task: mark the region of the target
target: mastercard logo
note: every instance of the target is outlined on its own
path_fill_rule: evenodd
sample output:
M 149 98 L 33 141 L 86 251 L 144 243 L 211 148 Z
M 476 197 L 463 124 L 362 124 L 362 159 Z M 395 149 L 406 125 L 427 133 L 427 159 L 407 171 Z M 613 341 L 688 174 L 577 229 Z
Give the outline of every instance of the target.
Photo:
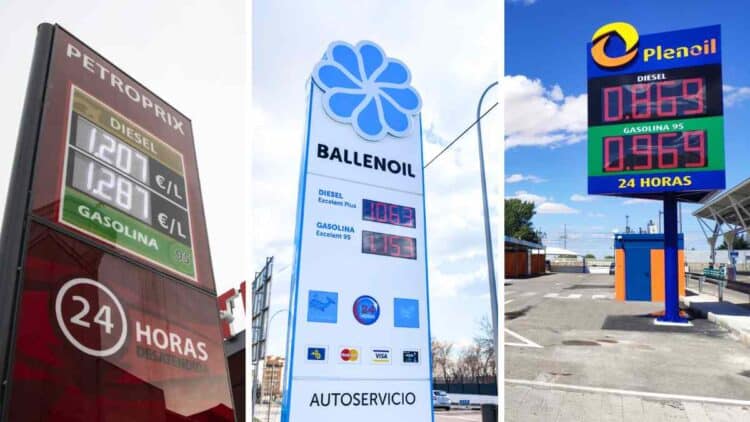
M 340 357 L 342 361 L 347 362 L 357 362 L 359 358 L 359 352 L 357 349 L 353 348 L 342 348 L 340 352 Z
M 591 55 L 595 63 L 602 67 L 611 69 L 620 67 L 629 63 L 637 56 L 639 40 L 639 35 L 635 27 L 628 23 L 624 22 L 613 22 L 600 27 L 593 35 L 592 40 Z M 605 51 L 605 49 L 612 37 L 619 37 L 625 45 L 625 52 L 621 55 L 614 57 L 608 55 Z

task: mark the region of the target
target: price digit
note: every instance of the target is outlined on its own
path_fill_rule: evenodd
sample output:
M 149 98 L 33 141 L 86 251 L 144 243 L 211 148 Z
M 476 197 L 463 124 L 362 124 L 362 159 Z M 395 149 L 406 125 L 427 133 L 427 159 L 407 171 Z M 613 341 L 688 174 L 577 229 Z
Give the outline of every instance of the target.
M 704 100 L 705 92 L 703 84 L 703 79 L 699 78 L 693 78 L 691 79 L 687 79 L 683 81 L 683 97 L 688 104 L 693 104 L 694 108 L 685 110 L 683 114 L 690 115 L 700 114 L 704 112 Z M 691 94 L 690 91 L 694 91 Z
M 668 95 L 665 91 L 671 88 L 675 88 L 681 81 L 661 81 L 656 84 L 657 99 L 656 106 L 657 117 L 669 117 L 677 115 L 677 95 Z M 665 111 L 663 106 L 666 104 L 670 107 Z
M 388 206 L 389 212 L 389 220 L 391 224 L 397 225 L 401 224 L 400 221 L 400 215 L 398 211 L 398 207 L 392 204 Z
M 631 85 L 632 101 L 632 113 L 633 119 L 643 119 L 651 117 L 651 92 L 649 84 L 635 84 Z M 638 111 L 642 106 L 645 111 Z
M 604 140 L 604 163 L 606 172 L 615 172 L 624 170 L 624 138 L 620 135 L 615 137 L 606 137 Z M 613 144 L 617 148 L 617 152 L 615 156 L 616 160 L 616 164 L 613 163 L 611 148 Z
M 665 145 L 665 142 L 670 144 L 674 137 L 679 134 L 673 133 L 659 133 L 657 140 L 658 164 L 659 168 L 676 168 L 678 165 L 678 157 L 679 155 L 678 148 Z M 666 163 L 664 159 L 666 155 L 671 156 L 670 162 Z
M 615 87 L 607 87 L 603 89 L 604 120 L 605 122 L 618 121 L 622 120 L 623 116 L 623 89 L 620 85 Z M 613 116 L 612 109 L 613 109 L 617 112 Z
M 633 136 L 632 143 L 632 151 L 633 155 L 637 156 L 646 157 L 646 164 L 637 164 L 633 165 L 633 170 L 647 170 L 653 168 L 652 155 L 652 137 L 649 133 L 644 135 L 639 135 Z M 646 141 L 645 145 L 645 149 L 640 149 L 640 141 Z
M 685 167 L 704 167 L 706 163 L 705 132 L 701 131 L 690 131 L 684 133 L 684 149 L 686 153 L 685 161 Z M 697 156 L 697 161 L 691 161 L 689 158 Z M 691 141 L 695 141 L 695 145 L 691 144 Z
M 390 249 L 394 251 L 393 254 L 395 256 L 401 256 L 401 246 L 397 240 L 399 240 L 394 236 L 386 236 L 386 239 L 389 244 Z M 389 253 L 390 255 L 390 250 Z

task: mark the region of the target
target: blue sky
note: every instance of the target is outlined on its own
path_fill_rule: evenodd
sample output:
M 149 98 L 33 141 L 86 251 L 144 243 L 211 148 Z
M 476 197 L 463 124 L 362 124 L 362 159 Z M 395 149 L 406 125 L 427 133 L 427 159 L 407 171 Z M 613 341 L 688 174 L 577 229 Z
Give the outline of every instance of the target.
M 746 25 L 750 14 L 744 2 L 666 1 L 586 1 L 516 0 L 506 2 L 505 23 L 505 62 L 506 128 L 505 195 L 535 201 L 539 212 L 534 221 L 536 227 L 547 233 L 546 243 L 551 246 L 562 246 L 563 225 L 567 225 L 568 249 L 600 256 L 611 254 L 613 229 L 623 230 L 627 214 L 632 228 L 645 227 L 650 220 L 657 221 L 661 202 L 586 195 L 586 43 L 598 27 L 611 21 L 627 21 L 643 34 L 717 24 L 722 25 L 722 36 L 727 188 L 750 176 L 747 163 L 747 132 L 750 128 L 750 122 L 743 118 L 750 110 L 750 69 L 746 64 L 750 33 Z M 683 227 L 688 249 L 707 250 L 708 246 L 692 213 L 698 206 L 683 205 Z

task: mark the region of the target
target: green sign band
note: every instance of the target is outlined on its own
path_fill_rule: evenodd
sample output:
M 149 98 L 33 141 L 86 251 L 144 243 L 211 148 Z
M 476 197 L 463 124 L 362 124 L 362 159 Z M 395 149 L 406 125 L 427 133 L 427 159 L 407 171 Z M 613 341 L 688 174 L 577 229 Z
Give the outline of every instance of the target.
M 641 123 L 588 127 L 588 176 L 608 176 L 622 174 L 632 175 L 639 174 L 674 172 L 692 172 L 724 170 L 725 166 L 724 147 L 724 135 L 723 116 L 645 122 Z M 708 166 L 700 168 L 655 169 L 636 171 L 612 172 L 603 172 L 603 138 L 614 136 L 629 136 L 641 134 L 648 134 L 689 131 L 706 130 L 706 136 Z
M 190 277 L 195 277 L 194 257 L 192 249 L 152 228 L 146 224 L 67 186 L 64 192 L 61 220 L 66 223 L 91 235 L 127 250 L 145 259 Z

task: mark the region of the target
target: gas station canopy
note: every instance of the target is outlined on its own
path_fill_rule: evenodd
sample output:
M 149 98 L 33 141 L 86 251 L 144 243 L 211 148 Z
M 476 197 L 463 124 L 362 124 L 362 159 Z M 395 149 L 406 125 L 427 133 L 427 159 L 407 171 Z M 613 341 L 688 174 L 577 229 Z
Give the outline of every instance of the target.
M 750 177 L 734 187 L 709 199 L 704 206 L 695 211 L 693 215 L 698 218 L 702 226 L 708 221 L 713 221 L 719 225 L 728 225 L 733 232 L 746 231 L 750 223 Z

